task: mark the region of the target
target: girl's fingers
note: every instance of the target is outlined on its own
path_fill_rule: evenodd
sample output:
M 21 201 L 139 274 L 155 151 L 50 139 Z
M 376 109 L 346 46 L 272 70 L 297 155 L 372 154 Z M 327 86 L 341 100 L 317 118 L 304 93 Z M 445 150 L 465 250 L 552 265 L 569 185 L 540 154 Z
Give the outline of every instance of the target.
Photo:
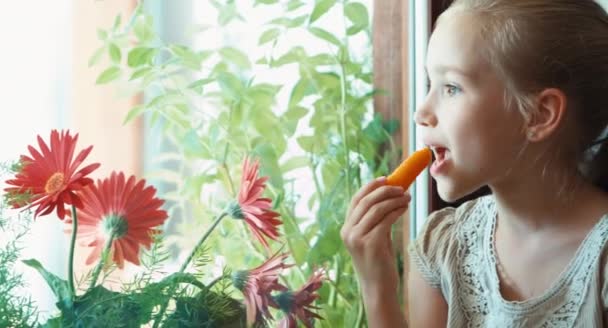
M 378 225 L 387 221 L 393 218 L 394 213 L 397 213 L 397 218 L 407 209 L 411 198 L 409 194 L 401 194 L 401 195 L 384 200 L 375 204 L 371 207 L 354 227 L 353 229 L 357 230 L 357 234 L 362 236 L 368 233 Z
M 378 239 L 386 239 L 389 244 L 389 248 L 392 247 L 391 242 L 391 230 L 392 226 L 407 209 L 408 205 L 404 207 L 400 207 L 393 210 L 385 216 L 386 217 L 373 227 L 368 233 L 369 237 L 373 240 Z
M 360 200 L 358 204 L 351 212 L 350 218 L 351 222 L 350 221 L 351 226 L 355 226 L 361 221 L 364 216 L 368 214 L 372 207 L 381 202 L 388 199 L 400 197 L 404 196 L 404 191 L 402 187 L 396 186 L 382 186 L 377 188 Z
M 381 186 L 385 185 L 386 181 L 386 177 L 380 177 L 373 180 L 361 188 L 353 197 L 351 201 L 349 209 L 347 213 L 347 219 L 351 217 L 352 211 L 359 203 L 363 197 L 364 197 L 374 190 Z

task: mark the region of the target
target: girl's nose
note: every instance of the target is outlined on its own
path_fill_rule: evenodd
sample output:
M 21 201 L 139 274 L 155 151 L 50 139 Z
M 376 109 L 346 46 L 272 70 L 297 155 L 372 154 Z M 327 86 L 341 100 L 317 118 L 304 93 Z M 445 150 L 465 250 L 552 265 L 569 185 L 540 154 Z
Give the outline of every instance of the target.
M 433 127 L 437 125 L 437 117 L 433 114 L 432 110 L 430 110 L 428 102 L 424 102 L 418 109 L 414 114 L 414 119 L 415 123 L 421 126 L 428 127 Z

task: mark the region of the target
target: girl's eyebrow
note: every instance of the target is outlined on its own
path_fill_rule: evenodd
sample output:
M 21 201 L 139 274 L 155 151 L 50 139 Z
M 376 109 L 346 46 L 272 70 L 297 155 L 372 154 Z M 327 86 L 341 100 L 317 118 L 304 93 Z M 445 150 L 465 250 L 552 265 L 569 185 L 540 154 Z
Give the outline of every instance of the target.
M 472 80 L 475 80 L 476 74 L 474 74 L 470 72 L 451 65 L 439 65 L 435 67 L 434 66 L 434 71 L 440 74 L 444 74 L 448 72 L 452 72 Z M 429 74 L 427 66 L 425 65 L 424 69 L 427 76 L 429 76 Z

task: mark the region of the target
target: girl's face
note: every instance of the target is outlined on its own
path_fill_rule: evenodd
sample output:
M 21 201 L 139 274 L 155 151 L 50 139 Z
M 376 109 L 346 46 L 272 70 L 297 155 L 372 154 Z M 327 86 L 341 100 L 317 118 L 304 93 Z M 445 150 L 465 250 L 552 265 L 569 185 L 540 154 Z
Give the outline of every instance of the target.
M 483 41 L 478 37 L 477 28 L 472 15 L 459 12 L 451 12 L 443 15 L 431 37 L 428 48 L 427 67 L 430 83 L 430 90 L 424 102 L 416 112 L 415 120 L 422 132 L 424 143 L 433 148 L 435 159 L 430 170 L 432 177 L 436 179 L 439 195 L 448 202 L 456 200 L 485 185 L 497 183 L 504 179 L 510 170 L 516 169 L 518 154 L 522 149 L 525 139 L 522 129 L 524 121 L 522 115 L 514 108 L 505 108 L 505 87 L 494 70 L 482 56 Z

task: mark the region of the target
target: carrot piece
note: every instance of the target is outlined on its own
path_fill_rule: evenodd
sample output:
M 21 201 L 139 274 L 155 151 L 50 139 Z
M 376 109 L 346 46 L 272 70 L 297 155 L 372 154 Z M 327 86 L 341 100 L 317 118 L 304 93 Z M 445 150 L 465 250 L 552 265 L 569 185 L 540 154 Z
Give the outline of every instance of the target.
M 430 163 L 432 159 L 432 151 L 427 147 L 413 153 L 400 164 L 387 178 L 386 183 L 393 186 L 402 186 L 406 191 L 416 178 Z

